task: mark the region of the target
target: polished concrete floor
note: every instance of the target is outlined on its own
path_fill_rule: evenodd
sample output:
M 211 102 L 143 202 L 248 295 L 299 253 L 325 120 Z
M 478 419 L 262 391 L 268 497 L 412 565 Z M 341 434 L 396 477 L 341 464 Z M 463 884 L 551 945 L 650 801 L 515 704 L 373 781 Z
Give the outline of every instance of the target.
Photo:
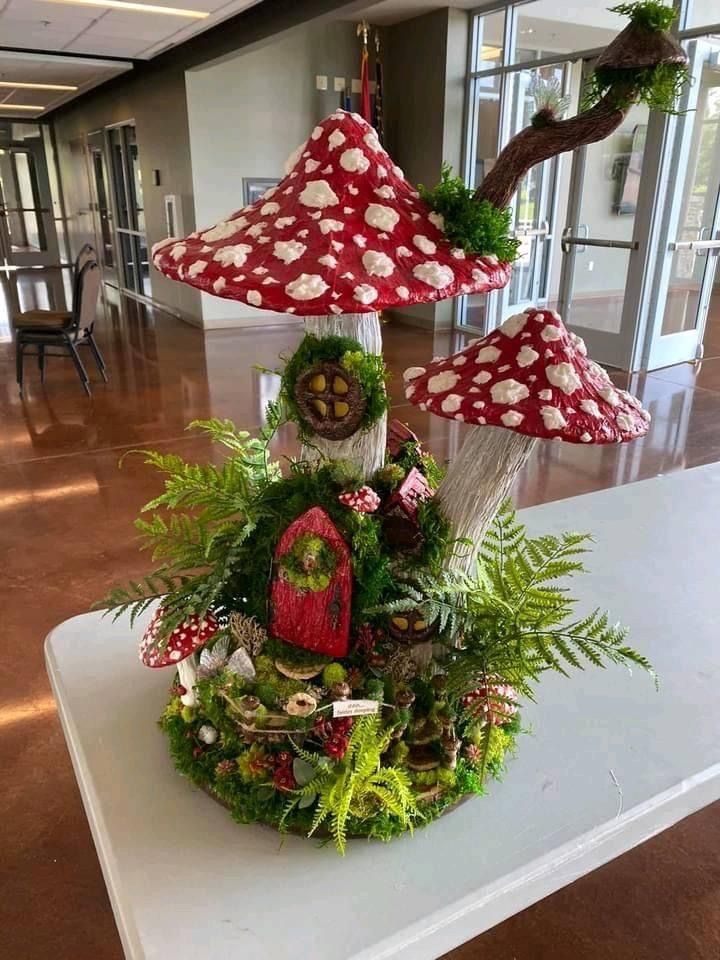
M 3 657 L 0 663 L 0 811 L 0 958 L 19 960 L 121 960 L 121 948 L 44 671 L 42 640 L 55 623 L 88 609 L 112 584 L 143 573 L 148 559 L 140 554 L 131 523 L 140 506 L 158 491 L 157 481 L 137 457 L 119 458 L 134 447 L 158 447 L 201 460 L 213 455 L 205 441 L 185 432 L 193 418 L 228 417 L 250 427 L 260 424 L 264 405 L 277 389 L 275 377 L 249 369 L 251 364 L 271 366 L 299 340 L 299 326 L 204 334 L 160 313 L 152 314 L 132 301 L 110 308 L 97 333 L 112 377 L 106 386 L 93 374 L 93 398 L 86 399 L 69 362 L 50 360 L 45 387 L 30 364 L 22 402 L 15 387 L 13 345 L 0 326 L 0 554 L 3 558 Z M 715 960 L 720 956 L 720 810 L 716 805 L 503 924 L 452 954 L 453 960 Z M 630 379 L 630 384 L 654 415 L 647 438 L 629 446 L 596 448 L 544 443 L 522 475 L 514 494 L 524 506 L 720 460 L 720 310 L 716 317 L 706 342 L 708 358 L 698 367 L 685 365 Z M 452 338 L 389 325 L 386 329 L 386 358 L 395 376 L 392 389 L 396 415 L 408 421 L 440 459 L 454 456 L 466 428 L 418 412 L 403 403 L 401 369 L 453 348 Z M 297 448 L 288 430 L 277 439 L 277 453 L 291 453 Z M 681 564 L 683 558 L 668 556 L 667 562 Z

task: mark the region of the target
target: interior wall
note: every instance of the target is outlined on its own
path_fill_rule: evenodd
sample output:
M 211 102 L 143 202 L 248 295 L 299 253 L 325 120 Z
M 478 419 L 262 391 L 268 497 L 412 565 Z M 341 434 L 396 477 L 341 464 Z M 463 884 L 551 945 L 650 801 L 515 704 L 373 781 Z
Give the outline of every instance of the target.
M 242 178 L 281 178 L 286 157 L 307 138 L 314 125 L 340 106 L 340 93 L 333 91 L 333 77 L 342 77 L 348 82 L 359 73 L 359 47 L 353 21 L 319 23 L 299 27 L 266 46 L 187 72 L 186 79 L 195 218 L 199 227 L 211 225 L 244 205 Z M 251 325 L 265 318 L 285 323 L 293 318 L 257 309 L 243 303 L 202 294 L 202 315 L 205 328 Z M 315 75 L 328 76 L 328 91 L 316 90 Z M 353 108 L 357 108 L 357 97 L 353 97 Z
M 444 8 L 388 27 L 384 58 L 386 145 L 393 158 L 411 182 L 432 185 L 438 182 L 443 162 L 449 163 L 460 172 L 464 125 L 465 77 L 467 62 L 468 16 L 466 11 Z M 450 327 L 452 322 L 452 300 L 435 304 L 425 304 L 393 311 L 401 320 L 429 328 Z

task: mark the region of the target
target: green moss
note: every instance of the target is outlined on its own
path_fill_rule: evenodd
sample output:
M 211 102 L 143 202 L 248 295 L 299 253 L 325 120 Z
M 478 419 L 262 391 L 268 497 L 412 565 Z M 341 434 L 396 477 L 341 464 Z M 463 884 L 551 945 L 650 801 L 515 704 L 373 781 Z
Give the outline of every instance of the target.
M 322 676 L 322 682 L 324 686 L 329 687 L 336 683 L 344 682 L 347 677 L 347 672 L 341 663 L 334 662 L 329 664 L 323 669 Z
M 634 103 L 643 103 L 651 109 L 670 114 L 677 114 L 676 106 L 685 86 L 689 81 L 688 67 L 684 64 L 661 64 L 657 66 L 640 69 L 622 69 L 602 68 L 595 71 L 588 77 L 583 92 L 581 106 L 582 111 L 589 109 L 603 97 L 607 96 L 618 109 L 626 109 Z
M 653 31 L 664 31 L 669 29 L 678 16 L 677 10 L 657 0 L 638 0 L 640 2 L 622 3 L 610 8 L 610 11 L 629 18 L 631 22 Z
M 314 534 L 307 533 L 300 536 L 295 540 L 290 550 L 280 557 L 279 564 L 289 582 L 298 589 L 319 592 L 327 589 L 337 565 L 337 558 L 335 552 L 327 541 Z
M 452 167 L 443 164 L 440 182 L 431 189 L 420 185 L 419 191 L 423 200 L 436 212 L 443 216 L 445 235 L 451 244 L 478 255 L 495 255 L 500 261 L 507 262 L 517 259 L 520 241 L 510 236 L 512 215 L 510 209 L 499 210 L 486 200 L 477 201 L 474 190 L 466 186 L 461 177 L 452 177 Z
M 303 416 L 294 397 L 294 388 L 299 377 L 309 368 L 321 361 L 337 362 L 358 379 L 366 399 L 366 407 L 360 425 L 360 430 L 366 430 L 384 416 L 390 407 L 385 387 L 386 371 L 382 356 L 366 353 L 358 341 L 348 337 L 331 336 L 320 338 L 308 333 L 303 339 L 297 349 L 287 361 L 281 379 L 281 396 L 287 411 L 288 418 L 297 423 L 303 438 L 310 440 L 314 432 Z

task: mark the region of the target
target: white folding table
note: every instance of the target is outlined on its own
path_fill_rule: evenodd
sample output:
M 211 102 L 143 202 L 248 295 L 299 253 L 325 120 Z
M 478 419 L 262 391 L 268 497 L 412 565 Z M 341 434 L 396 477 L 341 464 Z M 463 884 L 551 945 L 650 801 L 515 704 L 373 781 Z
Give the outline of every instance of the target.
M 662 682 L 658 693 L 648 675 L 616 667 L 579 673 L 571 680 L 549 675 L 538 688 L 538 703 L 523 709 L 523 722 L 531 727 L 502 783 L 423 830 L 388 844 L 353 840 L 344 859 L 331 848 L 294 836 L 283 839 L 267 827 L 235 825 L 225 810 L 174 772 L 157 719 L 167 699 L 168 673 L 141 668 L 135 648 L 144 623 L 134 628 L 93 613 L 73 618 L 54 629 L 46 641 L 47 666 L 126 956 L 135 960 L 380 960 L 384 958 L 435 958 L 599 866 L 720 797 L 720 649 L 716 617 L 720 575 L 720 464 L 528 509 L 522 516 L 531 531 L 592 530 L 597 542 L 588 562 L 592 573 L 573 582 L 583 608 L 602 606 L 631 627 L 631 642 L 653 660 Z

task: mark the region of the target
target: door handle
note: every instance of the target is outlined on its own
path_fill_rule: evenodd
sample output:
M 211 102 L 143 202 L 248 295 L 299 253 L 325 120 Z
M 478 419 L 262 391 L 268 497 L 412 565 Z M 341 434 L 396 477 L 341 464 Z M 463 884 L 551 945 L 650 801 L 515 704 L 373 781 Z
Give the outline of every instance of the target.
M 574 246 L 578 247 L 578 252 L 585 252 L 586 246 L 584 242 L 589 238 L 589 226 L 586 224 L 579 224 L 577 228 L 578 232 L 583 231 L 583 237 L 577 237 L 573 235 L 573 226 L 566 227 L 562 234 L 561 245 L 561 249 L 566 254 L 570 252 L 570 247 Z

